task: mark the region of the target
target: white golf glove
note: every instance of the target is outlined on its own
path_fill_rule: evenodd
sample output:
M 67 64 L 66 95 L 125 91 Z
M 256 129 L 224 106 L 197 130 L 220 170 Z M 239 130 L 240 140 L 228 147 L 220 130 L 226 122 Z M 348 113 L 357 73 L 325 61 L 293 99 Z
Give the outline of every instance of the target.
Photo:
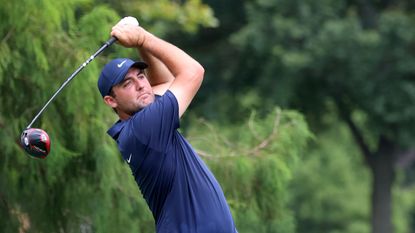
M 129 16 L 122 18 L 119 22 L 119 24 L 139 26 L 139 24 L 136 18 L 134 17 Z

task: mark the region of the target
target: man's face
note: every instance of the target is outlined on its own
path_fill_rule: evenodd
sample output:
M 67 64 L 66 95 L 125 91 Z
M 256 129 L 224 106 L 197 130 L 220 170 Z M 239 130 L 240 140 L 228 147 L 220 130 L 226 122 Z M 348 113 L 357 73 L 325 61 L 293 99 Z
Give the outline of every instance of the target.
M 120 83 L 112 87 L 112 92 L 113 96 L 105 96 L 104 99 L 106 103 L 117 110 L 117 112 L 121 119 L 125 119 L 131 116 L 136 112 L 154 102 L 155 98 L 152 88 L 148 80 L 144 74 L 142 70 L 134 67 L 130 68 L 123 81 Z

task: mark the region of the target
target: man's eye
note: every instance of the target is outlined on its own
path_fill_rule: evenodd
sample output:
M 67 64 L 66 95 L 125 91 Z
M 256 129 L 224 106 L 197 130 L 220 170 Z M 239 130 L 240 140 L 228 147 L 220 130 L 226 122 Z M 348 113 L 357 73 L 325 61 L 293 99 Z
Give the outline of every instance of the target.
M 123 85 L 125 87 L 127 87 L 131 82 L 130 81 L 126 81 Z

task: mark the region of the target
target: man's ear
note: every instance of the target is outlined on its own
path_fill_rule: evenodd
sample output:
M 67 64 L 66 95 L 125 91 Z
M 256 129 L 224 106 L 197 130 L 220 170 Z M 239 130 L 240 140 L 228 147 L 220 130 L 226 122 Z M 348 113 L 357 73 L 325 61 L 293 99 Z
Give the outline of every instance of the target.
M 108 96 L 104 96 L 104 101 L 106 104 L 107 105 L 111 107 L 111 108 L 115 108 L 117 107 L 117 103 L 115 99 L 115 98 L 112 97 L 112 96 L 106 95 Z

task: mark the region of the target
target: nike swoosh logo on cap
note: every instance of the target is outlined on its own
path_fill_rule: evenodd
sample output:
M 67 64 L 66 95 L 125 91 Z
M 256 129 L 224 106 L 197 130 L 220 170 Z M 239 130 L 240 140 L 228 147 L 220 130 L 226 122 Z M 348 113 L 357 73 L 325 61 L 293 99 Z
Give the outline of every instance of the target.
M 124 60 L 124 61 L 118 64 L 117 63 L 118 68 L 121 68 L 123 65 L 127 60 Z
M 131 161 L 132 153 L 130 153 L 130 155 L 128 159 L 127 160 L 128 163 L 132 162 Z

